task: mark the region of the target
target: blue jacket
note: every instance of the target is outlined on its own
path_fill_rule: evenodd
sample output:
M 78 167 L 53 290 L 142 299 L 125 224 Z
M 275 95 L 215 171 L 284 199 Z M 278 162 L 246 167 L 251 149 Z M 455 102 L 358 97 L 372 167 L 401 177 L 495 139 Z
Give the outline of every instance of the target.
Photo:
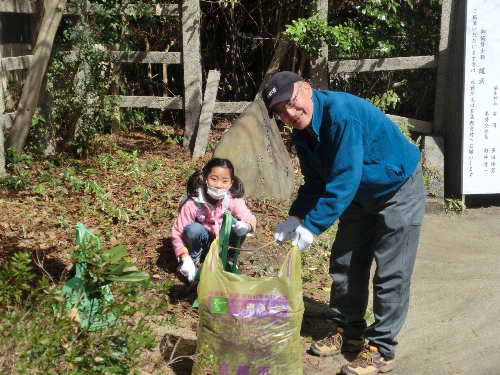
M 408 141 L 397 126 L 380 109 L 363 99 L 344 92 L 320 91 L 313 89 L 313 115 L 311 124 L 313 137 L 305 130 L 293 129 L 292 138 L 300 163 L 304 184 L 299 188 L 297 197 L 290 209 L 289 214 L 300 217 L 302 224 L 316 234 L 322 233 L 333 224 L 352 201 L 362 202 L 380 197 L 401 187 L 414 171 L 420 159 L 420 150 Z

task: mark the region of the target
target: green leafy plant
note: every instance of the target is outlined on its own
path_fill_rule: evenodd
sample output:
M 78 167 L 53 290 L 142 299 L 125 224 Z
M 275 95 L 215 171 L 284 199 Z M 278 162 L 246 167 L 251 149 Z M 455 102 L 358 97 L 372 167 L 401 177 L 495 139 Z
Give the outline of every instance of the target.
M 31 183 L 28 173 L 29 169 L 29 166 L 33 164 L 32 156 L 28 154 L 24 154 L 18 155 L 14 147 L 7 148 L 6 157 L 6 165 L 7 175 L 0 180 L 0 184 L 7 190 L 23 189 Z
M 442 179 L 442 175 L 435 166 L 429 163 L 424 159 L 426 158 L 422 158 L 423 175 L 424 181 L 424 185 L 427 191 L 427 194 L 431 196 L 436 196 L 436 192 L 432 191 L 431 186 L 431 182 L 434 180 L 439 181 Z
M 199 363 L 202 368 L 207 374 L 211 373 L 216 374 L 218 373 L 218 361 L 216 355 L 210 351 L 207 344 L 203 344 L 200 351 L 199 356 L 194 360 Z
M 403 134 L 410 142 L 418 147 L 420 147 L 421 140 L 421 136 L 415 139 L 414 138 L 411 133 L 409 129 L 411 126 L 411 125 L 407 123 L 403 123 L 398 125 L 399 128 Z
M 217 142 L 213 141 L 212 141 L 208 142 L 208 143 L 205 148 L 206 151 L 214 152 L 217 145 Z
M 394 90 L 391 89 L 379 95 L 375 95 L 367 100 L 379 108 L 385 113 L 388 109 L 392 107 L 394 109 L 398 103 L 401 103 L 400 97 L 398 95 Z
M 362 30 L 363 39 L 362 44 L 365 50 L 373 56 L 378 55 L 387 55 L 398 49 L 397 40 L 389 36 L 393 35 L 399 35 L 401 39 L 406 37 L 406 30 L 407 24 L 405 20 L 401 18 L 398 11 L 405 2 L 411 11 L 414 4 L 409 0 L 369 0 L 356 7 L 359 16 L 357 20 L 356 30 Z
M 162 134 L 166 139 L 168 142 L 174 145 L 179 144 L 182 142 L 183 138 L 183 136 L 179 135 L 171 135 L 170 133 L 166 132 L 162 132 Z
M 59 49 L 54 51 L 54 59 L 47 72 L 47 89 L 51 92 L 53 105 L 47 121 L 55 128 L 58 134 L 63 135 L 66 142 L 71 143 L 77 155 L 83 155 L 89 147 L 91 142 L 96 134 L 102 134 L 109 131 L 119 104 L 119 99 L 109 95 L 110 73 L 104 69 L 103 60 L 109 65 L 112 61 L 111 57 L 105 55 L 95 39 L 90 28 L 82 27 L 70 28 L 66 32 L 66 37 L 70 43 L 78 46 L 79 52 L 76 56 L 69 51 Z
M 24 292 L 30 289 L 28 282 L 35 276 L 32 272 L 32 268 L 30 265 L 31 257 L 26 253 L 19 252 L 14 254 L 9 265 L 3 268 L 0 268 L 0 288 L 2 292 L 0 296 L 0 311 L 5 309 L 6 310 L 13 308 L 17 304 L 21 304 L 21 298 Z
M 121 102 L 117 88 L 125 94 L 125 85 L 115 70 L 117 60 L 109 51 L 115 47 L 123 51 L 133 51 L 133 36 L 135 27 L 139 23 L 142 31 L 154 29 L 161 19 L 154 17 L 155 9 L 146 1 L 101 1 L 95 11 L 89 12 L 86 1 L 78 0 L 71 3 L 72 16 L 63 19 L 61 39 L 54 49 L 53 56 L 47 71 L 47 89 L 51 96 L 51 111 L 46 121 L 66 143 L 72 145 L 76 154 L 82 156 L 86 153 L 96 135 L 110 132 L 112 124 L 116 124 Z M 134 110 L 132 124 L 142 120 Z M 120 129 L 126 129 L 125 125 L 120 123 Z
M 31 256 L 25 252 L 19 252 L 12 255 L 12 259 L 0 268 L 0 330 L 1 334 L 0 357 L 0 373 L 25 374 L 86 374 L 90 372 L 97 374 L 138 374 L 139 360 L 142 352 L 155 348 L 155 337 L 146 314 L 163 316 L 166 305 L 166 299 L 150 299 L 150 293 L 166 295 L 174 284 L 170 281 L 154 284 L 147 280 L 135 283 L 114 283 L 115 301 L 102 309 L 112 310 L 116 317 L 115 325 L 96 331 L 90 331 L 79 326 L 73 315 L 66 312 L 65 302 L 60 295 L 60 286 L 53 283 L 46 276 L 37 276 L 33 269 Z M 118 272 L 117 268 L 104 267 L 103 263 L 118 265 L 123 249 L 102 252 L 107 260 L 97 262 L 103 266 L 100 270 L 93 268 L 105 282 L 110 282 L 118 277 L 127 275 L 125 270 Z M 175 323 L 175 317 L 165 319 L 165 323 Z
M 34 132 L 38 132 L 46 130 L 46 119 L 42 117 L 38 116 L 34 116 L 32 120 L 31 128 L 30 131 Z
M 366 311 L 364 317 L 368 325 L 373 324 L 375 320 L 374 316 L 373 307 L 371 306 L 369 306 Z M 371 304 L 372 304 L 371 300 L 370 303 Z
M 108 284 L 112 282 L 136 282 L 145 280 L 149 278 L 149 274 L 138 270 L 136 265 L 131 263 L 129 258 L 123 259 L 126 253 L 126 247 L 123 245 L 117 246 L 110 249 L 104 250 L 99 249 L 95 240 L 87 237 L 82 244 L 71 252 L 71 258 L 74 263 L 80 262 L 86 264 L 85 271 L 83 276 L 86 282 L 91 284 L 96 283 L 100 285 Z
M 341 24 L 334 26 L 329 26 L 327 19 L 316 13 L 313 17 L 305 18 L 301 18 L 292 21 L 292 25 L 287 25 L 285 33 L 288 37 L 311 56 L 319 56 L 321 53 L 322 43 L 325 42 L 333 47 L 340 54 L 348 52 L 352 52 L 360 47 L 359 40 L 359 36 L 357 31 L 351 27 Z
M 450 216 L 456 215 L 460 216 L 466 212 L 467 208 L 465 204 L 462 200 L 458 199 L 450 198 L 445 198 L 444 207 L 444 211 Z

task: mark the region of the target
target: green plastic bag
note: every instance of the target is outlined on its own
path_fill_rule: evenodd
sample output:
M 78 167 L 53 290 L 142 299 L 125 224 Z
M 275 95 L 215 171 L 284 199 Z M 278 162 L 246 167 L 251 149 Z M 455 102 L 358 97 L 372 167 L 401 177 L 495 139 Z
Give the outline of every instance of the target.
M 304 308 L 302 289 L 300 252 L 296 246 L 289 251 L 277 276 L 272 277 L 256 278 L 224 271 L 218 250 L 219 244 L 217 238 L 212 244 L 203 266 L 198 287 L 199 313 L 199 323 L 197 335 L 197 359 L 193 366 L 192 375 L 204 375 L 208 374 L 231 375 L 245 374 L 252 375 L 302 375 L 302 353 L 300 345 L 300 332 Z

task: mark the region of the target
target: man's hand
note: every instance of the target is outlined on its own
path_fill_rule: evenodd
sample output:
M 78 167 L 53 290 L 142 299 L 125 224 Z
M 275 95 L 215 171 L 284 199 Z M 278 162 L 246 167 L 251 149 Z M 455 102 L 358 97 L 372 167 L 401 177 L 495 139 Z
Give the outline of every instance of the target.
M 180 272 L 187 277 L 188 281 L 191 282 L 194 280 L 196 270 L 195 267 L 194 263 L 191 257 L 187 256 L 182 259 L 182 264 L 180 268 Z
M 277 241 L 281 242 L 293 239 L 295 235 L 294 233 L 295 229 L 299 226 L 300 222 L 296 217 L 291 216 L 286 220 L 276 226 L 274 237 Z
M 249 230 L 249 224 L 245 222 L 241 221 L 237 221 L 232 227 L 234 228 L 237 235 L 240 236 L 244 236 L 248 234 Z
M 314 239 L 314 234 L 308 229 L 302 225 L 299 225 L 295 230 L 295 237 L 292 242 L 292 246 L 298 246 L 298 247 L 301 253 L 302 252 L 308 248 L 312 243 Z

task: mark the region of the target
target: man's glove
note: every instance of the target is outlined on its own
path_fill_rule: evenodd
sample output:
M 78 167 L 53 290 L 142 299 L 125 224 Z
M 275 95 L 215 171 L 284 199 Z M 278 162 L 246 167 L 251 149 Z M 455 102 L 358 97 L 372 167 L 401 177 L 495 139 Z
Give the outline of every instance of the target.
M 191 256 L 187 256 L 182 259 L 182 264 L 180 268 L 180 272 L 187 277 L 188 281 L 191 282 L 194 280 L 196 269 L 195 271 L 195 266 Z
M 245 222 L 241 221 L 237 221 L 232 227 L 234 228 L 237 235 L 240 236 L 244 236 L 248 234 L 249 230 L 249 224 Z
M 292 242 L 292 246 L 298 246 L 298 247 L 300 251 L 301 252 L 307 249 L 312 243 L 314 239 L 314 234 L 308 229 L 302 225 L 299 225 L 295 230 L 295 237 Z
M 297 218 L 291 216 L 286 220 L 276 226 L 274 237 L 277 241 L 281 242 L 293 239 L 295 235 L 294 230 L 299 226 L 300 222 Z

